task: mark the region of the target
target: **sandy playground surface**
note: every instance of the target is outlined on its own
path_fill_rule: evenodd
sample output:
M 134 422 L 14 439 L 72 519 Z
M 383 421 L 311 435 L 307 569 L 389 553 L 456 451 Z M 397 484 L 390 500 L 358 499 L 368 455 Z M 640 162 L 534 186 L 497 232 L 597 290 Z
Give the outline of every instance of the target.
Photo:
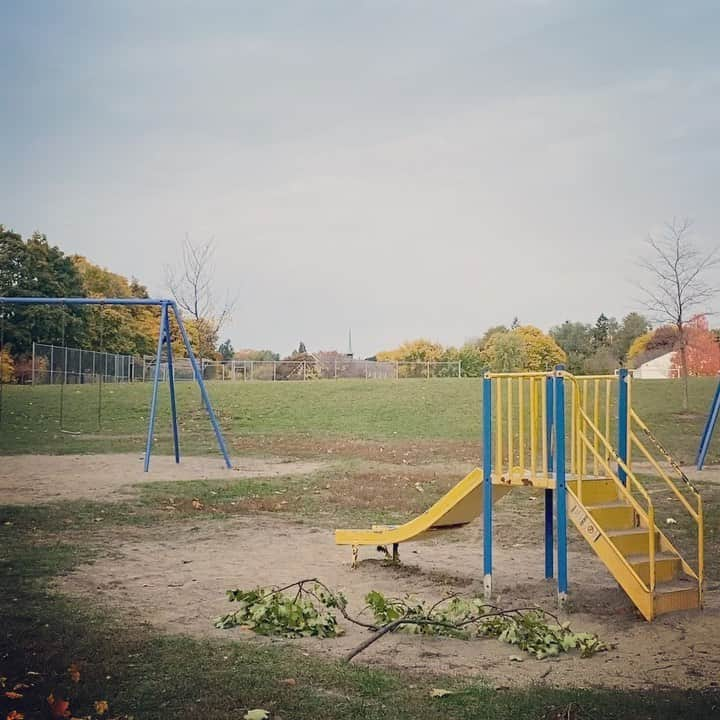
M 228 470 L 221 459 L 213 457 L 181 457 L 181 464 L 176 464 L 172 456 L 152 456 L 148 473 L 143 472 L 143 456 L 138 454 L 97 454 L 93 455 L 65 455 L 3 456 L 0 460 L 0 496 L 3 504 L 27 504 L 81 499 L 98 501 L 127 500 L 136 494 L 132 486 L 139 483 L 228 478 L 229 482 L 238 477 L 272 477 L 311 473 L 322 467 L 322 462 L 292 461 L 248 457 L 236 459 L 234 469 Z
M 221 632 L 212 627 L 212 618 L 233 609 L 224 596 L 225 589 L 287 584 L 305 577 L 316 577 L 347 595 L 352 615 L 363 607 L 363 596 L 372 588 L 397 597 L 409 593 L 432 601 L 449 592 L 480 593 L 482 573 L 481 527 L 479 523 L 432 540 L 401 546 L 402 567 L 385 566 L 370 548 L 362 549 L 360 568 L 351 570 L 349 548 L 334 546 L 332 530 L 264 514 L 238 516 L 222 521 L 179 521 L 148 528 L 122 528 L 111 538 L 103 534 L 105 549 L 92 565 L 84 565 L 58 582 L 61 591 L 85 597 L 99 597 L 99 601 L 168 632 L 223 639 L 241 638 L 255 642 L 289 642 L 314 655 L 340 657 L 367 637 L 367 631 L 343 622 L 347 634 L 337 639 L 289 641 L 258 638 L 238 628 Z M 584 660 L 575 655 L 540 662 L 527 656 L 520 662 L 510 658 L 519 654 L 514 647 L 491 640 L 464 641 L 393 634 L 375 643 L 354 661 L 368 664 L 406 668 L 414 671 L 488 677 L 497 687 L 543 682 L 556 685 L 637 687 L 708 687 L 720 683 L 720 593 L 711 585 L 704 612 L 669 614 L 651 623 L 642 621 L 603 565 L 577 542 L 569 558 L 573 612 L 568 618 L 575 630 L 597 632 L 613 649 Z M 29 503 L 58 499 L 80 498 L 128 500 L 135 482 L 222 476 L 222 464 L 207 458 L 186 458 L 179 468 L 168 458 L 154 458 L 150 476 L 144 475 L 138 456 L 123 456 L 1 458 L 0 487 L 6 501 Z M 496 546 L 495 603 L 506 608 L 535 605 L 554 611 L 554 585 L 543 579 L 543 549 L 536 529 L 517 523 L 512 532 L 499 532 Z M 310 472 L 321 464 L 246 459 L 241 464 L 243 474 L 253 476 Z M 498 512 L 498 523 L 514 524 Z

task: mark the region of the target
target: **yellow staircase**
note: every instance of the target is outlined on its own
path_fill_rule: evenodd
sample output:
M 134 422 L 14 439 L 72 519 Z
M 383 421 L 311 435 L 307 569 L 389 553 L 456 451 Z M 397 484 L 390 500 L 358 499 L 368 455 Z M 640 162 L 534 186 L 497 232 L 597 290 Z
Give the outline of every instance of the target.
M 575 480 L 567 482 L 568 516 L 645 618 L 650 621 L 657 615 L 673 611 L 699 608 L 701 604 L 700 586 L 696 575 L 677 550 L 645 512 L 639 510 L 618 485 L 616 479 L 586 479 L 581 481 Z M 582 492 L 582 502 L 577 495 Z
M 657 440 L 633 409 L 628 406 L 626 460 L 622 459 L 609 442 L 607 427 L 602 430 L 598 412 L 591 418 L 587 408 L 587 390 L 572 376 L 565 373 L 573 388 L 572 399 L 571 461 L 573 472 L 566 482 L 568 516 L 647 621 L 665 613 L 702 607 L 703 564 L 703 517 L 701 497 L 678 465 Z M 632 453 L 639 454 L 645 461 L 664 495 L 670 491 L 697 526 L 697 552 L 694 568 L 656 524 L 656 509 L 646 482 L 641 482 L 631 467 Z M 678 475 L 685 493 L 666 470 L 663 463 Z M 596 474 L 587 476 L 590 465 Z M 688 500 L 688 496 L 696 502 L 695 508 Z M 606 477 L 596 477 L 599 470 Z

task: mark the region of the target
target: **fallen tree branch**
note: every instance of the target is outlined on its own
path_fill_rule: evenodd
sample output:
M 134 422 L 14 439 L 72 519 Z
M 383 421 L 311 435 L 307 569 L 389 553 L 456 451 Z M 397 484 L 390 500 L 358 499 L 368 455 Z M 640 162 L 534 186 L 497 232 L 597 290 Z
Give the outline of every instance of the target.
M 226 628 L 241 625 L 260 634 L 290 637 L 335 637 L 343 632 L 332 611 L 336 610 L 350 623 L 371 631 L 372 635 L 342 658 L 348 662 L 390 632 L 414 626 L 422 633 L 448 636 L 467 640 L 473 637 L 492 637 L 511 644 L 539 659 L 576 649 L 585 657 L 608 648 L 593 634 L 572 632 L 568 623 L 561 623 L 557 616 L 536 606 L 505 609 L 487 604 L 480 598 L 451 594 L 429 605 L 406 595 L 405 599 L 389 598 L 374 590 L 366 595 L 366 605 L 362 612 L 372 610 L 374 623 L 365 622 L 347 612 L 347 601 L 343 593 L 334 591 L 317 578 L 306 578 L 280 587 L 228 591 L 229 600 L 240 602 L 240 609 L 215 620 L 215 627 Z M 292 588 L 297 588 L 294 598 L 283 594 Z

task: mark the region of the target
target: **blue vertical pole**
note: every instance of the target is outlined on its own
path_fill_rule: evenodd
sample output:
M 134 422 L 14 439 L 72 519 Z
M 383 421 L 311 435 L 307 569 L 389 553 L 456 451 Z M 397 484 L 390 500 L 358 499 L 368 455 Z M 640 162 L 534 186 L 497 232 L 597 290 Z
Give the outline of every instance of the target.
M 493 501 L 492 474 L 492 379 L 486 376 L 483 380 L 483 525 L 483 583 L 485 598 L 489 599 L 492 592 L 492 569 L 493 527 L 492 523 Z
M 628 401 L 628 369 L 620 369 L 618 373 L 618 450 L 619 456 L 626 464 L 628 457 L 628 418 L 629 414 Z M 625 485 L 627 480 L 625 470 L 618 465 L 618 476 L 621 482 Z
M 553 532 L 554 495 L 552 489 L 545 489 L 545 578 L 552 578 L 554 574 L 554 551 Z M 549 377 L 545 379 L 546 387 L 545 399 L 546 403 L 545 411 L 546 415 L 546 445 L 548 449 L 547 456 L 547 469 L 548 473 L 553 473 L 553 434 L 554 412 L 554 377 Z
M 177 416 L 175 388 L 174 369 L 173 357 L 171 343 L 171 338 L 168 307 L 165 304 L 162 309 L 164 321 L 164 340 L 167 345 L 168 373 L 170 396 L 171 414 L 175 459 L 176 463 L 180 463 L 179 438 Z
M 219 447 L 227 468 L 232 470 L 232 465 L 222 432 L 220 428 L 213 408 L 208 395 L 206 387 L 184 325 L 181 314 L 175 302 L 170 302 L 171 305 L 192 367 L 199 386 L 203 403 L 208 413 Z
M 160 323 L 154 376 L 149 419 L 148 426 L 144 464 L 144 472 L 148 472 L 150 460 L 156 415 L 160 370 L 162 348 L 165 325 L 165 315 L 167 311 L 167 307 L 166 303 L 162 303 L 161 308 Z
M 702 436 L 701 441 L 696 458 L 696 465 L 698 470 L 702 470 L 706 458 L 710 443 L 718 417 L 720 413 L 720 382 L 719 382 L 714 395 L 711 407 Z
M 568 590 L 567 553 L 567 505 L 565 451 L 565 401 L 564 378 L 558 373 L 564 368 L 557 366 L 555 380 L 555 471 L 557 495 L 557 561 L 558 583 L 558 604 L 563 605 L 566 599 Z

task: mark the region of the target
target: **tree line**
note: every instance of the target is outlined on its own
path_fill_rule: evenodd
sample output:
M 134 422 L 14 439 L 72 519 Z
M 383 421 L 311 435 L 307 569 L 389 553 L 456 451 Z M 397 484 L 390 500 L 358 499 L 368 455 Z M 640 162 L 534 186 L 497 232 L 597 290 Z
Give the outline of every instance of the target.
M 491 327 L 483 335 L 470 339 L 460 347 L 446 346 L 427 339 L 410 340 L 391 350 L 379 352 L 371 359 L 410 362 L 461 362 L 462 374 L 468 377 L 479 377 L 485 372 L 545 371 L 563 363 L 572 374 L 608 374 L 620 367 L 636 368 L 648 361 L 670 352 L 677 353 L 672 362 L 678 376 L 682 376 L 682 361 L 680 357 L 680 337 L 675 325 L 663 325 L 652 330 L 648 317 L 632 311 L 620 321 L 601 313 L 594 324 L 570 321 L 552 327 L 547 335 L 535 326 L 521 326 L 516 319 L 509 327 L 504 325 Z M 704 315 L 698 315 L 687 321 L 683 332 L 688 375 L 713 375 L 720 372 L 720 329 L 711 330 Z
M 603 374 L 620 366 L 635 367 L 660 355 L 674 351 L 673 363 L 680 377 L 720 372 L 720 331 L 710 329 L 701 311 L 715 294 L 716 285 L 708 275 L 720 262 L 717 247 L 704 254 L 697 249 L 690 236 L 692 221 L 672 219 L 660 237 L 647 238 L 648 254 L 639 262 L 649 283 L 642 287 L 650 317 L 634 311 L 618 320 L 601 312 L 594 324 L 567 320 L 546 333 L 515 318 L 511 324 L 492 327 L 458 347 L 446 347 L 425 338 L 406 342 L 394 349 L 379 352 L 372 359 L 417 362 L 460 362 L 464 376 L 481 376 L 483 372 L 544 371 L 562 362 L 574 374 Z M 159 326 L 159 308 L 147 306 L 28 306 L 6 305 L 0 308 L 4 361 L 0 366 L 3 382 L 12 381 L 12 362 L 21 362 L 31 354 L 33 342 L 90 348 L 104 352 L 142 355 L 155 353 Z M 147 288 L 134 278 L 129 279 L 94 264 L 80 255 L 68 255 L 49 243 L 45 235 L 35 233 L 26 239 L 0 224 L 0 295 L 11 296 L 148 298 Z M 267 360 L 281 357 L 268 349 L 235 351 L 229 339 L 219 344 L 220 331 L 235 302 L 229 297 L 219 304 L 214 297 L 213 240 L 195 246 L 186 237 L 180 268 L 166 268 L 167 283 L 182 312 L 194 351 L 204 358 Z M 186 353 L 174 321 L 171 328 L 173 348 L 180 357 Z M 288 359 L 307 354 L 303 343 Z M 651 319 L 661 325 L 651 330 Z M 684 405 L 688 404 L 686 382 Z
M 406 342 L 394 350 L 378 352 L 375 358 L 382 360 L 428 362 L 461 362 L 463 375 L 476 378 L 486 372 L 544 371 L 562 363 L 574 374 L 611 372 L 626 361 L 628 351 L 634 339 L 648 331 L 650 322 L 638 313 L 631 313 L 620 322 L 601 313 L 594 325 L 569 321 L 554 327 L 547 333 L 531 325 L 523 325 L 515 318 L 510 326 L 502 325 L 490 327 L 484 334 L 470 339 L 460 347 L 444 347 L 438 343 L 423 339 Z
M 0 310 L 4 352 L 16 363 L 20 363 L 31 354 L 33 342 L 89 348 L 102 352 L 138 355 L 155 354 L 159 332 L 160 310 L 153 306 L 77 306 L 21 305 L 5 304 Z M 68 255 L 49 243 L 45 235 L 36 233 L 27 238 L 0 225 L 0 297 L 88 297 L 149 298 L 147 288 L 134 278 L 129 279 L 92 263 L 81 255 Z M 199 355 L 208 350 L 213 355 L 218 343 L 218 328 L 216 322 L 186 315 L 184 322 L 194 349 Z M 171 339 L 174 351 L 181 357 L 186 355 L 177 324 L 171 319 Z

